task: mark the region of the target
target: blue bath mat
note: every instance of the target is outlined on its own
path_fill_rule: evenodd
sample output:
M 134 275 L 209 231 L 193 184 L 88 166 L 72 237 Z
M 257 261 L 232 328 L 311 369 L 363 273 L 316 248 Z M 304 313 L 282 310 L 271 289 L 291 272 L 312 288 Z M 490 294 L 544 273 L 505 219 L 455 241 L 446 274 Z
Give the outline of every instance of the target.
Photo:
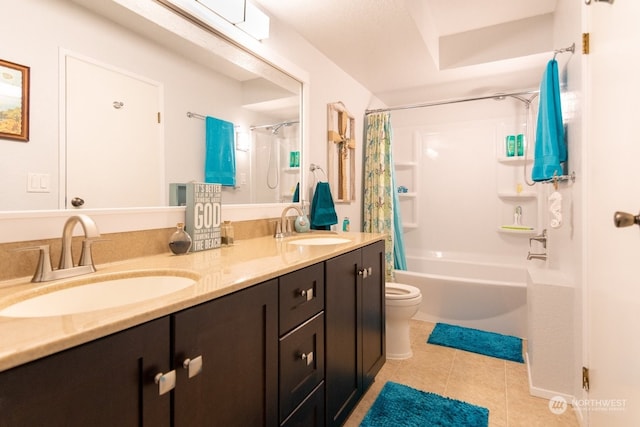
M 437 323 L 427 341 L 428 343 L 433 344 L 450 347 L 489 356 L 517 362 L 524 363 L 522 352 L 522 340 L 517 337 L 479 330 L 441 323 Z
M 429 426 L 452 427 L 486 427 L 488 423 L 488 409 L 457 400 L 418 390 L 393 382 L 387 382 L 374 403 L 367 413 L 360 426 L 365 427 L 418 427 Z

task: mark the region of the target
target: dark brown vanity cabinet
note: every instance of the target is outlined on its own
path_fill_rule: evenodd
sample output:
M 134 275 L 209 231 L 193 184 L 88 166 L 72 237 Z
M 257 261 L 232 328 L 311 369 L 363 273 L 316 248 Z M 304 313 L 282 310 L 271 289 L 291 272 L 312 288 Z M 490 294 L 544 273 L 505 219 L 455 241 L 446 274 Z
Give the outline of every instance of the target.
M 269 281 L 180 312 L 172 315 L 172 334 L 174 343 L 173 366 L 177 374 L 173 413 L 175 427 L 222 426 L 278 426 L 278 280 Z
M 165 317 L 115 334 L 0 373 L 0 427 L 20 427 L 86 427 L 140 426 L 153 427 L 170 426 L 170 393 L 159 395 L 158 386 L 154 382 L 155 375 L 169 371 L 169 318 Z
M 384 361 L 384 242 L 378 242 L 370 245 L 164 317 L 0 373 L 0 426 L 128 427 L 271 426 L 276 427 L 341 425 L 367 389 Z
M 357 250 L 335 257 L 325 262 L 325 330 L 326 342 L 325 354 L 326 422 L 327 426 L 338 426 L 343 424 L 364 393 L 370 386 L 375 376 L 385 362 L 385 279 L 384 242 L 380 241 Z

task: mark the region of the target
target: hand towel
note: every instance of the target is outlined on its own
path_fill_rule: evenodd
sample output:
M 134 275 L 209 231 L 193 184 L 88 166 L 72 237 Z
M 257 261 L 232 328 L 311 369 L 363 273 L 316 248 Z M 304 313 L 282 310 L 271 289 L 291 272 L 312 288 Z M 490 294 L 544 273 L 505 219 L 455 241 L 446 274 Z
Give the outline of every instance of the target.
M 316 187 L 311 206 L 311 229 L 320 230 L 329 230 L 331 225 L 338 223 L 338 220 L 329 185 L 327 182 L 318 182 Z
M 224 186 L 235 186 L 236 180 L 235 150 L 234 143 L 234 127 L 233 123 L 208 116 L 205 118 L 206 130 L 205 177 L 204 181 L 207 183 L 218 183 Z
M 561 163 L 567 161 L 567 152 L 564 137 L 564 128 L 562 116 L 558 75 L 558 65 L 556 60 L 552 59 L 547 65 L 540 87 L 540 96 L 536 135 L 534 162 L 532 170 L 532 180 L 537 181 L 552 179 L 555 174 L 559 176 L 564 175 Z
M 299 188 L 300 184 L 299 181 L 296 185 L 293 196 L 292 197 L 292 202 L 297 203 L 295 202 L 299 202 Z

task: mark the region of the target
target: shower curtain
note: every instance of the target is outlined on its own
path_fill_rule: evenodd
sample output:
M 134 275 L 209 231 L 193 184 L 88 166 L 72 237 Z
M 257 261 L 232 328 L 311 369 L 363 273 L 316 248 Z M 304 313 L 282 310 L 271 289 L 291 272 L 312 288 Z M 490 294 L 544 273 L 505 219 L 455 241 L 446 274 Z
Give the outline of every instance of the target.
M 386 233 L 385 248 L 386 278 L 389 281 L 393 280 L 393 268 L 406 269 L 406 265 L 399 207 L 393 170 L 390 113 L 384 112 L 366 115 L 365 134 L 363 192 L 363 231 L 367 232 Z

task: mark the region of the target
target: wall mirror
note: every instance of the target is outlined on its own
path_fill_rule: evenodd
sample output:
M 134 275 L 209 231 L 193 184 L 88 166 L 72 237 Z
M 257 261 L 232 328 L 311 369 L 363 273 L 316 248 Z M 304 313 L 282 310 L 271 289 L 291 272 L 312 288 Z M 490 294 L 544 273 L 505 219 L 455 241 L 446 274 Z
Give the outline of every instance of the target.
M 291 152 L 302 152 L 302 82 L 216 34 L 203 25 L 160 2 L 57 0 L 37 6 L 48 9 L 35 14 L 33 2 L 15 2 L 10 12 L 27 27 L 24 31 L 48 35 L 36 43 L 25 43 L 24 50 L 32 53 L 30 64 L 34 74 L 47 77 L 34 77 L 31 102 L 38 103 L 31 118 L 32 139 L 21 151 L 0 140 L 0 155 L 6 162 L 0 170 L 0 211 L 73 209 L 72 200 L 86 209 L 154 207 L 168 206 L 169 184 L 203 180 L 205 115 L 233 122 L 236 130 L 236 187 L 224 187 L 223 204 L 243 205 L 291 203 L 295 187 L 302 180 L 301 165 L 290 163 Z M 147 97 L 153 100 L 151 126 L 146 133 L 140 133 L 141 119 L 120 119 L 139 106 L 136 90 L 146 91 L 150 86 L 152 90 Z M 137 89 L 122 89 L 121 80 L 134 81 Z M 151 175 L 158 175 L 158 182 L 141 184 Z M 95 195 L 107 188 L 109 195 L 101 199 Z M 97 96 L 104 96 L 104 103 L 94 107 Z M 42 87 L 60 87 L 58 96 L 51 90 Z M 151 138 L 158 140 L 148 145 L 139 142 Z M 87 87 L 98 90 L 89 96 Z M 83 150 L 75 150 L 78 141 Z

